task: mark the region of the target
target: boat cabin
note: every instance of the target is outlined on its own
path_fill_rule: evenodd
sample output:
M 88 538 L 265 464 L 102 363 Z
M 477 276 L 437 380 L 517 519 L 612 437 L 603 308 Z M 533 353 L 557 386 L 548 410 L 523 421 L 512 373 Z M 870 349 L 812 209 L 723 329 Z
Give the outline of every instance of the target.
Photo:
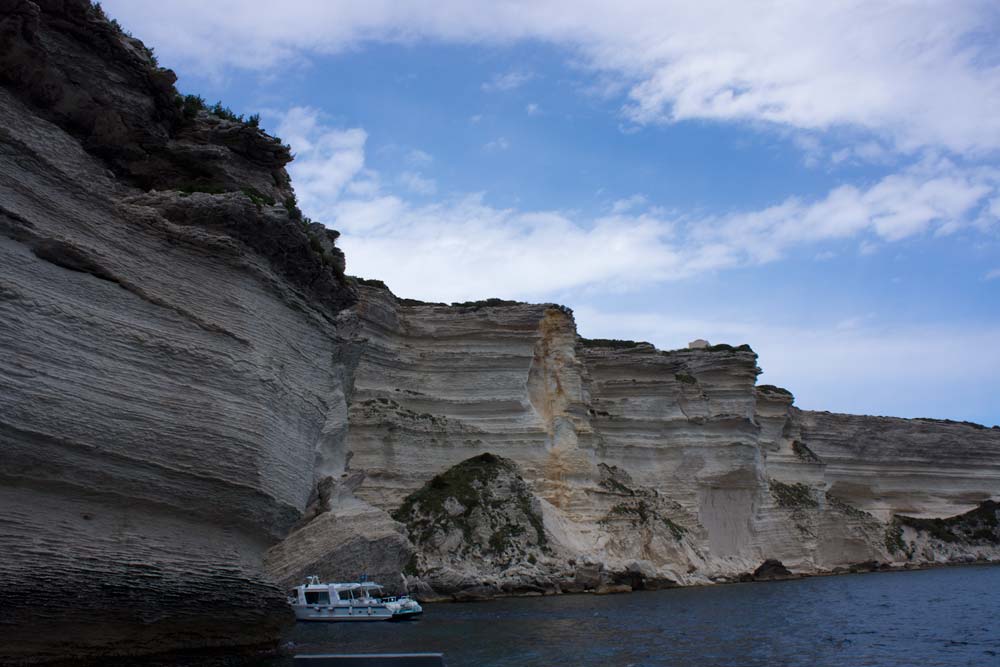
M 372 582 L 330 583 L 321 583 L 318 576 L 309 576 L 306 584 L 298 586 L 290 590 L 288 594 L 291 604 L 318 605 L 357 604 L 378 604 L 381 596 L 382 587 Z

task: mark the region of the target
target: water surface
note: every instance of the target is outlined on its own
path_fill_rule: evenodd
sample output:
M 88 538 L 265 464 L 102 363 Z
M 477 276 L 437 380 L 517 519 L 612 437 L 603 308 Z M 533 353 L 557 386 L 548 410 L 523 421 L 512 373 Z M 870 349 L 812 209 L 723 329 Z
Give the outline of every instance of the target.
M 980 566 L 814 578 L 783 582 L 727 585 L 605 596 L 582 595 L 507 599 L 478 603 L 425 605 L 424 618 L 406 623 L 297 624 L 287 637 L 295 653 L 443 651 L 448 667 L 509 667 L 557 665 L 649 667 L 653 666 L 746 667 L 770 665 L 809 666 L 1000 666 L 1000 566 Z M 291 665 L 290 657 L 267 662 L 273 667 Z

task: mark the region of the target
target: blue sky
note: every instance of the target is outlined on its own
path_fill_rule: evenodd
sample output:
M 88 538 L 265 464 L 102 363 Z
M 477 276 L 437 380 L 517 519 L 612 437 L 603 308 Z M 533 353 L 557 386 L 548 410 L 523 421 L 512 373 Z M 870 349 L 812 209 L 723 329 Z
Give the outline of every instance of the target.
M 350 274 L 382 278 L 399 296 L 446 301 L 498 297 L 563 303 L 574 308 L 582 336 L 647 339 L 666 349 L 700 336 L 715 342 L 749 343 L 760 353 L 761 381 L 787 386 L 804 408 L 1000 422 L 1000 12 L 994 3 L 841 3 L 819 10 L 814 3 L 641 3 L 429 3 L 289 2 L 276 11 L 270 3 L 110 0 L 103 5 L 179 74 L 178 87 L 246 113 L 261 112 L 265 128 L 290 142 L 298 158 L 289 168 L 305 213 L 341 231 Z

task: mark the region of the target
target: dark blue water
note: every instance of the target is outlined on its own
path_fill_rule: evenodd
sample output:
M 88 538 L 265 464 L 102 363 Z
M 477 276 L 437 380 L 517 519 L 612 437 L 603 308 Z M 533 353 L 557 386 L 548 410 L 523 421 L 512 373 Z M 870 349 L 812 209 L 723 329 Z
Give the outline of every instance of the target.
M 433 651 L 444 652 L 449 667 L 577 665 L 584 666 L 812 666 L 1000 666 L 1000 567 L 984 566 L 815 578 L 783 582 L 730 585 L 606 596 L 583 595 L 510 599 L 479 603 L 425 605 L 425 617 L 408 623 L 298 624 L 288 637 L 295 653 Z M 291 665 L 291 659 L 281 659 L 270 665 Z

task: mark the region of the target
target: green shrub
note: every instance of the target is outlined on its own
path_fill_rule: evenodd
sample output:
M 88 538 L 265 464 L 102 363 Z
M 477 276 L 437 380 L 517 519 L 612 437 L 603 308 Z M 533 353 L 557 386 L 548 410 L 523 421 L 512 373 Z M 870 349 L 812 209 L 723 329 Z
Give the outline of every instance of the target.
M 822 463 L 822 459 L 818 456 L 807 446 L 803 443 L 795 439 L 792 443 L 792 449 L 794 454 L 803 460 L 812 463 Z
M 897 515 L 896 519 L 902 524 L 910 527 L 916 530 L 926 532 L 931 537 L 938 540 L 951 543 L 959 541 L 959 536 L 954 533 L 950 525 L 948 520 L 939 518 L 928 519 L 911 517 L 902 515 Z
M 636 503 L 620 503 L 612 507 L 609 513 L 615 515 L 629 517 L 634 525 L 647 522 L 653 509 L 643 500 L 641 500 Z
M 905 552 L 906 545 L 903 539 L 903 529 L 895 520 L 886 527 L 885 536 L 885 544 L 887 551 L 891 554 Z
M 790 484 L 781 482 L 774 480 L 769 480 L 769 485 L 770 491 L 778 506 L 784 508 L 790 509 L 813 508 L 818 507 L 818 502 L 814 497 L 810 487 L 802 483 L 794 483 Z
M 407 576 L 416 576 L 420 574 L 418 565 L 418 561 L 416 553 L 413 553 L 403 567 L 402 573 Z
M 685 372 L 675 373 L 675 379 L 679 382 L 686 384 L 697 384 L 697 379 L 693 376 Z
M 453 302 L 450 306 L 457 308 L 468 308 L 477 311 L 486 307 L 507 307 L 521 305 L 521 302 L 496 298 L 491 298 L 483 300 L 460 302 Z
M 715 352 L 726 351 L 733 352 L 737 351 L 744 352 L 753 352 L 753 349 L 747 344 L 742 344 L 738 346 L 734 346 L 723 343 L 721 344 L 711 345 L 706 348 L 708 351 Z
M 377 279 L 368 279 L 355 276 L 350 277 L 360 285 L 361 285 L 389 290 L 388 286 L 382 281 Z
M 874 516 L 849 504 L 837 496 L 827 491 L 825 495 L 827 502 L 830 507 L 839 511 L 850 517 L 861 520 L 871 521 L 875 521 Z
M 668 518 L 663 518 L 662 520 L 676 540 L 680 541 L 686 533 L 687 529 Z
M 264 205 L 273 206 L 275 202 L 274 198 L 261 192 L 253 187 L 246 187 L 241 190 L 256 206 L 259 210 Z
M 206 108 L 206 104 L 204 98 L 198 95 L 192 95 L 191 94 L 183 96 L 181 105 L 184 118 L 191 121 L 196 116 L 198 112 Z
M 499 498 L 493 495 L 492 483 L 502 471 L 513 473 L 520 479 L 513 461 L 485 453 L 465 460 L 432 478 L 419 489 L 405 498 L 401 506 L 390 514 L 393 518 L 407 525 L 411 538 L 418 544 L 426 543 L 436 530 L 453 526 L 463 530 L 465 549 L 477 543 L 473 530 L 473 513 L 479 509 L 496 518 L 501 518 L 507 507 L 517 506 L 534 529 L 537 543 L 543 550 L 547 550 L 547 539 L 541 517 L 532 505 L 530 493 L 521 480 L 510 497 Z M 507 522 L 496 525 L 486 546 L 492 554 L 501 554 L 513 545 L 513 537 L 522 534 L 524 529 L 520 526 Z M 453 498 L 464 510 L 454 516 L 445 508 L 449 498 Z
M 898 514 L 894 520 L 898 523 L 926 533 L 932 538 L 949 543 L 985 540 L 994 543 L 1000 543 L 1000 520 L 998 516 L 1000 505 L 996 501 L 986 500 L 974 509 L 959 515 L 943 518 L 916 518 Z
M 243 115 L 237 115 L 228 107 L 224 106 L 219 100 L 209 109 L 209 113 L 223 119 L 238 122 L 245 122 Z
M 635 491 L 613 477 L 606 477 L 599 482 L 599 485 L 609 491 L 623 495 L 631 496 L 635 496 Z
M 578 342 L 584 347 L 602 348 L 625 349 L 634 348 L 646 343 L 629 340 L 611 339 L 605 339 L 601 338 L 591 339 L 580 337 Z

